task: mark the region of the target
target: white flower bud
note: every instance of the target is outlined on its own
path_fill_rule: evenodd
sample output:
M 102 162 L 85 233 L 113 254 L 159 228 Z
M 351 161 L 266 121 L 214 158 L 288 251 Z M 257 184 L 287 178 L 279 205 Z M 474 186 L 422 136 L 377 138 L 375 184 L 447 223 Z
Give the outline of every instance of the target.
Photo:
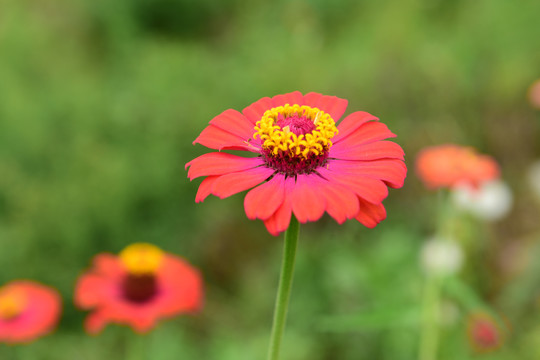
M 495 181 L 483 182 L 477 189 L 467 184 L 462 184 L 455 187 L 452 192 L 453 201 L 459 209 L 466 211 L 483 220 L 492 221 L 498 220 L 506 216 L 509 212 L 513 203 L 513 195 L 508 185 L 500 180 L 493 180 Z
M 460 270 L 463 262 L 463 255 L 462 250 L 458 243 L 450 239 L 435 237 L 427 241 L 421 249 L 421 260 L 423 269 L 430 275 L 450 275 L 455 273 Z

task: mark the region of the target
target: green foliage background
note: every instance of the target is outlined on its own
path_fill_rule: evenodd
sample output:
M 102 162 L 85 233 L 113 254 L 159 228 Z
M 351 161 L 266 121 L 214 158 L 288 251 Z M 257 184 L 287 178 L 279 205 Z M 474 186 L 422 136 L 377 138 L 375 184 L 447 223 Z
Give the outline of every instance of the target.
M 193 203 L 199 180 L 189 183 L 183 165 L 206 150 L 191 143 L 212 118 L 228 108 L 241 109 L 262 97 L 298 90 L 319 92 L 349 99 L 349 111 L 364 110 L 379 116 L 397 136 L 407 155 L 409 174 L 404 189 L 391 191 L 387 201 L 388 219 L 371 231 L 352 220 L 341 227 L 329 218 L 302 227 L 298 258 L 283 359 L 380 359 L 417 359 L 418 323 L 424 277 L 417 262 L 421 245 L 435 230 L 435 195 L 424 189 L 414 175 L 414 157 L 421 147 L 447 142 L 473 145 L 501 162 L 504 177 L 514 190 L 515 206 L 509 218 L 488 226 L 469 221 L 461 233 L 468 245 L 467 266 L 459 277 L 512 325 L 506 345 L 495 353 L 480 356 L 487 359 L 537 359 L 540 355 L 540 277 L 537 267 L 540 210 L 524 180 L 527 166 L 540 155 L 538 114 L 526 102 L 527 87 L 540 76 L 540 2 L 533 0 L 516 1 L 490 0 L 465 1 L 423 0 L 381 1 L 323 0 L 263 1 L 173 0 L 0 0 L 0 284 L 19 278 L 34 279 L 58 288 L 64 298 L 64 313 L 56 333 L 25 347 L 0 346 L 0 359 L 111 359 L 115 358 L 253 360 L 265 357 L 283 239 L 270 236 L 260 221 L 249 221 L 244 215 L 242 195 Z M 207 286 L 204 312 L 167 321 L 143 339 L 124 327 L 110 326 L 98 337 L 88 337 L 81 328 L 84 315 L 71 304 L 74 282 L 97 252 L 119 252 L 124 246 L 136 241 L 150 242 L 182 256 L 201 269 Z M 476 359 L 465 337 L 467 310 L 449 296 L 446 300 L 455 311 L 442 330 L 440 359 Z

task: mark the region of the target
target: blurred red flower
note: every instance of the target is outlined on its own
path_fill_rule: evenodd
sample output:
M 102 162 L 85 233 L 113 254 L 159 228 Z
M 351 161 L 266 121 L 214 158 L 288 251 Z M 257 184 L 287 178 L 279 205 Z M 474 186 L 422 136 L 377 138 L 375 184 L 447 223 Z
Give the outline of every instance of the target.
M 16 280 L 7 284 L 0 288 L 0 342 L 11 343 L 27 343 L 49 333 L 54 329 L 58 322 L 61 311 L 61 299 L 56 290 L 47 286 L 28 280 Z
M 243 157 L 221 152 L 213 152 L 198 157 L 187 164 L 189 178 L 206 177 L 201 183 L 195 200 L 200 203 L 210 194 L 223 198 L 256 187 L 247 193 L 244 202 L 247 218 L 263 220 L 269 232 L 274 236 L 287 229 L 292 213 L 301 223 L 318 220 L 325 211 L 339 223 L 354 218 L 367 227 L 374 227 L 387 216 L 382 202 L 388 195 L 387 186 L 398 188 L 403 185 L 406 174 L 403 149 L 396 143 L 382 140 L 396 136 L 377 118 L 363 111 L 351 113 L 336 126 L 336 122 L 341 118 L 347 107 L 347 100 L 315 93 L 302 94 L 297 92 L 263 98 L 243 109 L 242 113 L 232 109 L 227 110 L 215 117 L 194 142 L 216 150 L 239 150 L 254 153 L 255 157 Z
M 433 189 L 443 187 L 451 188 L 460 184 L 464 184 L 477 187 L 480 183 L 498 178 L 500 174 L 499 166 L 493 158 L 489 156 L 478 154 L 475 149 L 452 144 L 446 144 L 437 146 L 428 147 L 420 151 L 416 159 L 416 172 L 419 177 L 427 187 Z
M 505 333 L 502 328 L 498 325 L 496 320 L 491 316 L 485 313 L 474 313 L 469 316 L 467 328 L 467 333 L 471 347 L 477 352 L 484 353 L 490 352 L 496 350 L 501 347 L 505 339 Z
M 540 109 L 540 79 L 534 82 L 530 87 L 528 91 L 528 96 L 531 106 L 537 109 Z
M 110 322 L 129 325 L 137 332 L 142 333 L 150 330 L 158 319 L 168 317 L 187 312 L 195 312 L 201 308 L 203 292 L 202 287 L 202 279 L 198 271 L 181 258 L 163 251 L 154 245 L 143 243 L 136 243 L 127 247 L 117 256 L 106 253 L 99 254 L 93 258 L 93 267 L 80 276 L 76 286 L 74 302 L 79 308 L 92 310 L 85 322 L 85 328 L 89 333 L 94 334 L 102 330 L 106 324 Z

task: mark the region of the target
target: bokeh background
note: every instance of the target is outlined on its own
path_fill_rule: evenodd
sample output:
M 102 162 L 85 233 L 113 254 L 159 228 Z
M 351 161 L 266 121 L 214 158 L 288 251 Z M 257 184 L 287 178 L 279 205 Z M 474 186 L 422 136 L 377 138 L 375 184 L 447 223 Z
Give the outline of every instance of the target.
M 462 232 L 469 248 L 460 278 L 488 305 L 507 320 L 510 330 L 504 346 L 490 354 L 478 355 L 471 348 L 465 331 L 469 312 L 450 296 L 443 296 L 448 309 L 441 332 L 440 359 L 537 359 L 540 355 L 540 266 L 540 208 L 527 181 L 527 167 L 540 156 L 539 112 L 527 102 L 527 89 L 540 75 L 540 1 L 450 0 L 355 1 L 351 0 L 233 1 L 205 0 L 0 0 L 0 285 L 12 279 L 30 278 L 58 288 L 64 298 L 64 313 L 56 332 L 27 346 L 13 348 L 0 344 L 0 359 L 110 359 L 141 355 L 133 350 L 143 341 L 151 359 L 262 359 L 266 353 L 283 240 L 268 234 L 261 221 L 249 221 L 244 214 L 242 194 L 221 201 L 213 196 L 200 205 L 193 202 L 200 179 L 189 183 L 184 165 L 207 150 L 191 143 L 213 117 L 230 107 L 239 110 L 262 97 L 298 90 L 338 96 L 349 100 L 349 112 L 363 110 L 375 114 L 399 137 L 395 140 L 404 148 L 409 172 L 404 188 L 392 191 L 385 202 L 389 218 L 371 231 L 353 220 L 341 226 L 328 217 L 302 227 L 283 358 L 293 360 L 417 359 L 419 336 L 419 319 L 424 275 L 419 264 L 420 248 L 435 231 L 435 194 L 426 190 L 414 174 L 414 157 L 425 146 L 449 142 L 474 146 L 496 158 L 516 200 L 507 218 L 488 224 L 471 220 Z M 86 336 L 81 325 L 85 315 L 71 303 L 75 281 L 97 252 L 117 252 L 132 242 L 150 242 L 186 258 L 204 273 L 206 293 L 204 312 L 167 321 L 142 340 L 125 327 L 110 326 L 98 337 Z

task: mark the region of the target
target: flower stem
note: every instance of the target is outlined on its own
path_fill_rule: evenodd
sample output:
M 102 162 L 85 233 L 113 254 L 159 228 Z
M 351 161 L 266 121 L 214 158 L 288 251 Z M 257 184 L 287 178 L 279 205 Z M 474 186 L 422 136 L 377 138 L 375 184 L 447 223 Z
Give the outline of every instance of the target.
M 440 310 L 440 296 L 441 278 L 438 276 L 428 276 L 426 280 L 424 291 L 422 325 L 420 343 L 419 360 L 436 360 L 437 358 L 439 324 L 440 322 L 439 316 Z
M 295 258 L 297 245 L 299 234 L 299 225 L 298 221 L 294 215 L 292 215 L 289 227 L 285 232 L 284 245 L 282 264 L 280 277 L 274 312 L 273 323 L 267 360 L 275 360 L 279 359 L 280 346 L 285 326 L 290 295 L 294 270 Z

